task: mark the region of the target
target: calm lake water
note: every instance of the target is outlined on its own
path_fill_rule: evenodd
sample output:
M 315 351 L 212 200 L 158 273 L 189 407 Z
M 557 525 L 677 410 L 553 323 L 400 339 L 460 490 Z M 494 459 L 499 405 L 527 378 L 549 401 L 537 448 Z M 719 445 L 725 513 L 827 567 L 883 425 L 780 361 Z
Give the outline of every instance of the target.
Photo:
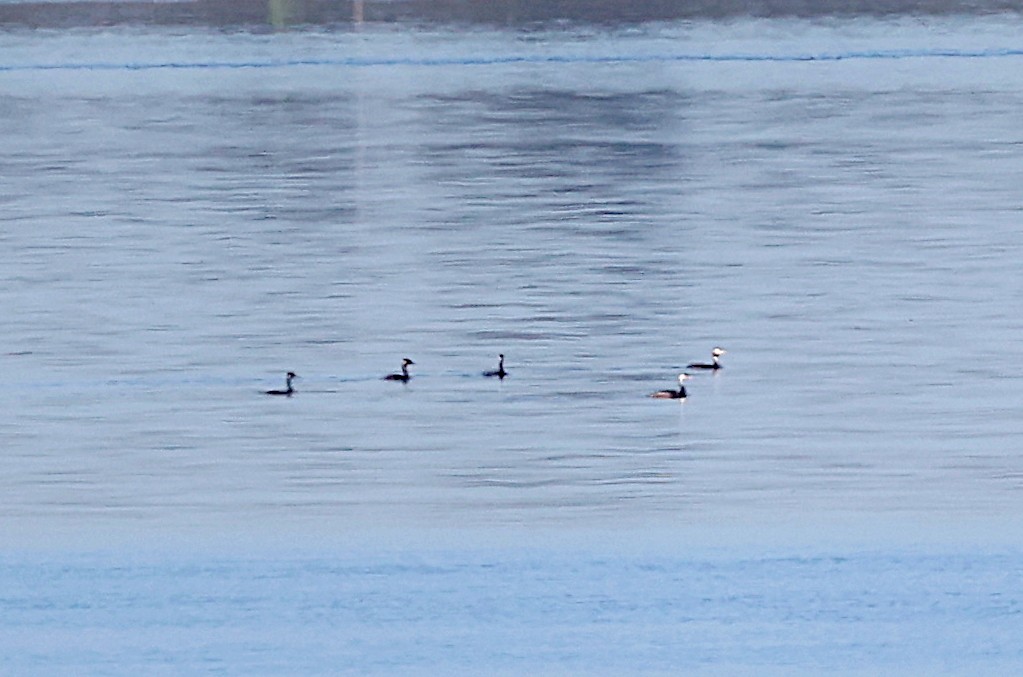
M 1004 17 L 776 19 L 505 27 L 400 23 L 301 27 L 282 32 L 134 26 L 0 32 L 0 300 L 4 389 L 0 394 L 0 581 L 31 585 L 4 598 L 14 629 L 6 654 L 20 674 L 156 670 L 242 674 L 549 672 L 755 671 L 1009 669 L 1023 661 L 1007 630 L 1021 630 L 1018 532 L 1023 496 L 1023 319 L 1023 147 L 1020 18 Z M 608 632 L 666 647 L 691 599 L 664 596 L 637 612 L 636 570 L 651 591 L 703 571 L 712 582 L 682 651 L 609 650 Z M 359 625 L 312 592 L 348 585 L 395 610 L 342 648 L 309 643 L 297 608 L 342 634 Z M 727 349 L 721 372 L 695 374 L 685 403 L 647 399 L 717 344 Z M 46 651 L 41 632 L 97 632 L 96 644 Z M 800 583 L 839 566 L 828 613 Z M 550 616 L 545 582 L 579 590 L 573 613 Z M 777 559 L 767 533 L 793 539 L 813 553 L 809 560 Z M 411 624 L 423 631 L 399 658 L 384 648 Z M 934 587 L 953 598 L 957 584 L 976 585 L 934 619 Z M 481 591 L 511 581 L 524 596 L 498 595 L 480 616 Z M 300 375 L 293 398 L 266 397 L 290 369 Z M 938 555 L 902 551 L 921 534 L 936 535 Z M 892 627 L 909 627 L 904 650 L 879 651 Z M 382 381 L 407 356 L 415 361 L 409 384 Z M 849 611 L 889 602 L 908 612 L 884 618 Z M 255 651 L 269 625 L 284 631 L 268 655 Z M 511 375 L 502 381 L 482 377 L 502 352 Z M 479 631 L 472 660 L 449 644 Z M 456 608 L 432 626 L 430 613 L 452 593 Z M 646 557 L 608 546 L 615 540 L 641 541 Z M 251 580 L 277 581 L 281 594 L 253 593 Z M 776 583 L 795 603 L 755 597 Z M 179 596 L 148 589 L 150 579 L 184 587 Z M 314 552 L 283 564 L 275 556 L 298 546 Z M 426 610 L 402 617 L 420 589 Z M 785 623 L 822 636 L 777 634 Z M 548 653 L 529 651 L 545 627 Z M 366 556 L 338 554 L 355 541 Z M 904 594 L 907 580 L 934 584 Z M 879 568 L 890 576 L 867 594 Z M 853 638 L 843 646 L 823 628 Z

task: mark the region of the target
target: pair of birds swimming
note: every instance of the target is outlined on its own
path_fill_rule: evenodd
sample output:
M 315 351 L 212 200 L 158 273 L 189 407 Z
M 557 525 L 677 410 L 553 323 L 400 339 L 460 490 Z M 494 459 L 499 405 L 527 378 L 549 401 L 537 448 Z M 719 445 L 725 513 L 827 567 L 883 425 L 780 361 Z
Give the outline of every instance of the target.
M 405 357 L 402 363 L 401 372 L 385 376 L 384 380 L 408 382 L 411 377 L 408 372 L 408 366 L 416 364 L 411 360 Z M 505 354 L 499 354 L 499 364 L 498 369 L 483 372 L 483 376 L 490 377 L 497 377 L 502 379 L 509 374 L 504 367 Z
M 679 386 L 679 390 L 662 390 L 651 394 L 650 397 L 660 399 L 677 399 L 682 400 L 686 399 L 687 395 L 684 382 L 692 377 L 687 373 L 682 373 L 678 375 Z M 720 357 L 728 351 L 716 346 L 712 351 L 712 361 L 709 363 L 691 363 L 687 365 L 686 369 L 713 370 L 717 370 L 722 368 L 719 361 Z
M 387 375 L 383 380 L 404 382 L 407 383 L 411 377 L 408 370 L 408 366 L 416 364 L 410 358 L 404 358 L 402 362 L 401 372 Z M 291 396 L 294 392 L 292 381 L 298 376 L 293 372 L 286 373 L 286 389 L 282 390 L 272 390 L 266 391 L 266 395 L 283 396 Z M 499 354 L 499 369 L 482 372 L 485 377 L 496 377 L 502 379 L 509 374 L 504 367 L 505 354 Z

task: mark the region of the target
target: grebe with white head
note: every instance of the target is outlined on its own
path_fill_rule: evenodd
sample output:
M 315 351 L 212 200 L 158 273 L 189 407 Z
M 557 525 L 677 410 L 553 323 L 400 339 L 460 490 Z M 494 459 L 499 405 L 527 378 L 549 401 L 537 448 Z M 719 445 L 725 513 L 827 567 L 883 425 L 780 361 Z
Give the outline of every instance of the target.
M 508 373 L 504 367 L 504 354 L 499 354 L 499 366 L 497 370 L 486 371 L 482 374 L 487 377 L 497 377 L 503 380 L 504 377 L 508 375 Z
M 297 375 L 293 372 L 288 372 L 286 375 L 286 390 L 269 390 L 264 393 L 268 395 L 281 396 L 286 396 L 290 397 L 294 391 L 292 384 L 293 379 L 297 378 Z
M 717 370 L 722 368 L 719 362 L 720 357 L 728 351 L 716 346 L 712 351 L 712 363 L 692 363 L 686 366 L 687 368 L 696 369 L 702 369 Z
M 690 374 L 684 373 L 678 375 L 679 386 L 679 390 L 663 390 L 651 394 L 650 397 L 660 399 L 686 399 L 687 395 L 684 385 L 684 381 L 691 379 Z
M 410 378 L 408 371 L 408 366 L 416 364 L 411 360 L 405 357 L 403 360 L 400 374 L 391 374 L 384 377 L 385 380 L 408 382 Z

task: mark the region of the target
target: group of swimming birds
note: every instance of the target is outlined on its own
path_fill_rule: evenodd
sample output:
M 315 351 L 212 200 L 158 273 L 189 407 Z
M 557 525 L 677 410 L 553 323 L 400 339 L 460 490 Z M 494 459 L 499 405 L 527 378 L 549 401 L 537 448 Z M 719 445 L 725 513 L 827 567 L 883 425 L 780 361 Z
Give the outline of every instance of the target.
M 678 375 L 679 390 L 664 390 L 653 393 L 649 397 L 660 399 L 685 399 L 687 395 L 684 382 L 692 377 L 689 373 L 682 373 Z M 722 368 L 718 359 L 728 351 L 716 346 L 711 353 L 713 360 L 709 363 L 691 363 L 687 365 L 686 369 L 717 370 Z M 415 363 L 410 359 L 404 357 L 401 367 L 401 372 L 387 375 L 384 380 L 407 383 L 411 377 L 407 368 Z M 294 393 L 293 380 L 299 377 L 293 372 L 287 372 L 286 377 L 286 389 L 265 391 L 267 395 L 278 396 L 290 396 Z M 496 377 L 503 380 L 509 374 L 504 367 L 505 354 L 499 354 L 499 367 L 495 370 L 485 371 L 482 375 L 486 377 Z

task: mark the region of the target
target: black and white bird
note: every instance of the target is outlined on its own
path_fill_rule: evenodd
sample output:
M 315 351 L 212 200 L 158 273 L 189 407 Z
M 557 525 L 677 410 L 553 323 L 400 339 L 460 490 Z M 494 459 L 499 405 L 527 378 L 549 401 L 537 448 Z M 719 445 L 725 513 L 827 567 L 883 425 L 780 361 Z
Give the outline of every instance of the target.
M 268 395 L 279 396 L 286 396 L 290 397 L 294 392 L 292 381 L 298 376 L 293 372 L 288 372 L 286 375 L 286 390 L 269 390 L 264 393 Z
M 497 377 L 503 380 L 504 377 L 508 375 L 508 373 L 504 367 L 504 361 L 505 357 L 504 354 L 499 354 L 499 365 L 497 370 L 486 371 L 482 374 L 487 377 Z
M 384 380 L 407 382 L 409 381 L 410 377 L 407 366 L 415 364 L 412 360 L 404 357 L 402 364 L 400 374 L 396 373 L 385 376 Z
M 662 390 L 651 394 L 650 397 L 660 399 L 686 399 L 687 393 L 683 382 L 691 378 L 689 374 L 683 373 L 678 375 L 679 386 L 679 390 Z
M 727 352 L 727 351 L 719 347 L 714 347 L 711 353 L 712 357 L 712 363 L 692 363 L 687 366 L 687 368 L 696 369 L 717 370 L 722 368 L 719 362 L 720 357 Z

